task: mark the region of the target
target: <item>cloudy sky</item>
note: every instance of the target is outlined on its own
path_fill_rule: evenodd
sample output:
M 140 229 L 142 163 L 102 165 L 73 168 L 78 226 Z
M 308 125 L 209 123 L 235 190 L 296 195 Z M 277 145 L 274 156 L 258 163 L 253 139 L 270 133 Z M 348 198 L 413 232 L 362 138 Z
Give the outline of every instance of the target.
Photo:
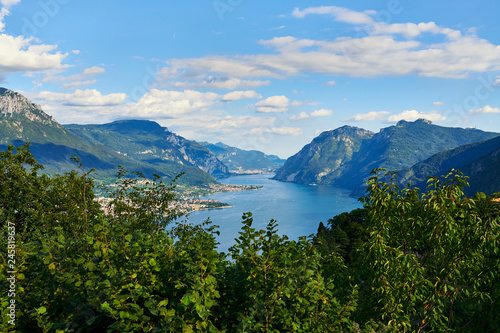
M 257 149 L 287 158 L 323 131 L 347 125 L 378 131 L 403 119 L 410 121 L 423 117 L 443 126 L 472 127 L 490 131 L 500 131 L 500 3 L 496 0 L 457 1 L 441 0 L 328 1 L 196 0 L 185 1 L 163 0 L 135 1 L 119 0 L 0 0 L 0 86 L 24 93 L 61 123 L 103 123 L 120 119 L 150 119 L 189 139 L 224 143 L 246 149 Z

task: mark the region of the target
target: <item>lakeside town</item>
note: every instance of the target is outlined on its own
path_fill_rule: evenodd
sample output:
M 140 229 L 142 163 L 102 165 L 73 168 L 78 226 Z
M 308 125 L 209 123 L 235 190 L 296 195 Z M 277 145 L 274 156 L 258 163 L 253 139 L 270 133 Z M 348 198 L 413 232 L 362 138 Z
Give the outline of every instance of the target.
M 195 211 L 213 209 L 218 209 L 232 207 L 230 204 L 211 199 L 204 199 L 203 197 L 214 194 L 226 192 L 232 192 L 252 190 L 256 190 L 262 188 L 262 186 L 246 185 L 238 185 L 218 183 L 214 183 L 206 186 L 200 186 L 178 185 L 175 186 L 175 192 L 177 193 L 178 197 L 172 208 L 176 208 L 185 214 Z M 100 204 L 103 211 L 107 212 L 109 203 L 111 199 L 101 194 L 97 196 L 96 201 Z M 139 185 L 146 185 L 150 182 L 147 180 L 140 180 L 136 182 Z M 118 184 L 112 184 L 108 187 L 116 187 Z

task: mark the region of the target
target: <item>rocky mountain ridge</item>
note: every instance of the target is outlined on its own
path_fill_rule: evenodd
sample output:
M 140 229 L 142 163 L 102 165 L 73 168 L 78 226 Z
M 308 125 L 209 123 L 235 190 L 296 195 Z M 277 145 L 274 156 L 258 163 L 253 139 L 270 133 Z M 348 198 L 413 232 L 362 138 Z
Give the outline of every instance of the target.
M 185 165 L 190 165 L 195 166 L 215 177 L 223 177 L 229 175 L 227 167 L 208 149 L 195 141 L 188 140 L 172 132 L 155 122 L 146 120 L 122 120 L 100 125 L 65 125 L 66 128 L 83 140 L 91 141 L 98 144 L 101 144 L 129 157 L 142 161 L 158 165 L 166 161 L 170 161 Z
M 452 128 L 438 126 L 425 119 L 420 119 L 413 122 L 400 121 L 396 125 L 381 129 L 378 133 L 365 132 L 361 129 L 345 126 L 335 130 L 322 133 L 295 155 L 289 158 L 283 167 L 277 171 L 275 179 L 305 184 L 333 185 L 353 190 L 362 193 L 360 189 L 366 182 L 371 171 L 376 168 L 384 168 L 390 171 L 395 171 L 407 169 L 439 152 L 459 147 L 466 144 L 494 138 L 500 135 L 499 133 L 485 132 L 474 129 Z

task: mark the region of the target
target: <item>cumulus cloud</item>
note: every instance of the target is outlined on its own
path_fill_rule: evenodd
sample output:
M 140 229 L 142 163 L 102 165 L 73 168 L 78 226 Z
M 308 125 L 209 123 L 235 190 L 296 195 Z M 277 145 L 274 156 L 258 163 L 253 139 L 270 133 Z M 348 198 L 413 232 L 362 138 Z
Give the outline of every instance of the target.
M 421 112 L 416 110 L 406 110 L 399 114 L 388 117 L 387 121 L 391 123 L 401 121 L 399 120 L 414 121 L 420 119 L 426 119 L 432 121 L 443 121 L 447 118 L 436 111 L 425 112 Z
M 334 81 L 330 81 L 325 84 L 328 86 L 332 86 L 336 85 L 336 82 Z
M 369 15 L 374 13 L 373 11 L 369 11 L 359 12 L 340 7 L 334 6 L 323 6 L 319 7 L 310 7 L 303 10 L 295 8 L 291 15 L 296 18 L 303 18 L 307 15 L 314 14 L 324 15 L 328 15 L 333 16 L 335 20 L 348 23 L 355 24 L 366 24 L 371 23 L 375 20 Z
M 500 113 L 500 108 L 496 107 L 491 107 L 490 105 L 486 105 L 485 107 L 479 108 L 475 110 L 471 110 L 470 109 L 469 114 L 473 115 L 476 114 L 495 114 Z
M 5 26 L 5 23 L 3 22 L 5 17 L 10 14 L 9 9 L 13 6 L 20 2 L 20 0 L 1 0 L 0 3 L 2 6 L 2 8 L 0 10 L 0 32 L 4 30 Z
M 153 118 L 159 119 L 164 118 L 170 118 L 194 112 L 194 111 L 201 112 L 205 110 L 217 102 L 220 96 L 218 94 L 210 92 L 202 92 L 191 90 L 179 91 L 175 91 L 152 89 L 143 96 L 137 102 L 127 104 L 123 111 L 128 117 Z
M 219 56 L 170 60 L 167 67 L 160 70 L 158 76 L 160 81 L 179 87 L 197 86 L 205 88 L 252 88 L 259 85 L 269 84 L 269 79 L 285 79 L 292 76 L 319 74 L 334 76 L 367 77 L 416 75 L 424 77 L 457 78 L 469 77 L 473 73 L 481 73 L 500 70 L 500 46 L 479 37 L 472 31 L 464 35 L 459 31 L 440 26 L 433 22 L 422 23 L 380 24 L 373 25 L 362 37 L 340 37 L 330 40 L 301 39 L 293 36 L 285 36 L 259 41 L 261 45 L 271 49 L 271 52 L 251 55 Z M 338 7 L 317 7 L 322 9 L 296 10 L 294 16 L 299 17 L 314 13 L 326 13 L 338 11 Z M 412 38 L 424 33 L 434 34 L 433 42 L 426 42 Z M 371 15 L 361 13 L 367 17 Z
M 374 111 L 363 114 L 357 114 L 353 116 L 346 119 L 344 121 L 351 122 L 372 121 L 379 120 L 383 118 L 389 114 L 389 112 L 387 111 Z
M 433 102 L 433 105 L 437 106 L 444 105 L 444 102 L 436 101 L 438 102 Z
M 4 34 L 0 34 L 0 75 L 4 75 L 16 72 L 29 72 L 64 68 L 62 61 L 66 58 L 68 54 L 63 54 L 59 51 L 56 51 L 58 45 L 35 44 L 36 40 L 33 38 L 26 38 L 22 36 L 15 37 Z
M 401 34 L 408 38 L 415 38 L 423 33 L 442 34 L 451 39 L 457 39 L 462 36 L 461 32 L 456 30 L 440 27 L 434 22 L 429 22 L 425 23 L 402 23 L 394 24 L 378 23 L 373 26 L 371 33 L 374 34 L 387 34 L 391 35 L 396 34 Z
M 290 99 L 283 95 L 277 96 L 272 96 L 258 102 L 254 105 L 257 107 L 257 112 L 266 113 L 280 112 L 284 112 L 288 111 L 288 107 L 290 106 Z
M 262 95 L 261 95 L 256 92 L 252 90 L 249 90 L 245 91 L 234 91 L 226 94 L 221 97 L 221 101 L 226 102 L 234 101 L 244 99 L 249 99 L 262 98 Z
M 94 89 L 90 90 L 91 89 L 82 90 L 78 89 L 73 93 L 67 94 L 44 91 L 37 94 L 37 99 L 43 101 L 43 103 L 57 103 L 68 106 L 113 106 L 121 104 L 125 101 L 127 95 L 123 93 L 116 93 L 105 95 L 103 95 L 98 91 Z
M 305 112 L 301 112 L 298 116 L 294 116 L 290 117 L 290 120 L 294 121 L 318 117 L 322 117 L 329 116 L 333 114 L 333 110 L 321 109 L 320 110 L 316 110 L 309 114 Z

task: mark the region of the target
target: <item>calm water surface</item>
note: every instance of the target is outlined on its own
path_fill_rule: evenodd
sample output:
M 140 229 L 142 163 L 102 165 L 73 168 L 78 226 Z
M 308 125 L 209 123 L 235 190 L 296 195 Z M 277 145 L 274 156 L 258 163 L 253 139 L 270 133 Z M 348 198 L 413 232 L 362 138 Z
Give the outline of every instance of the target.
M 312 186 L 281 182 L 270 179 L 274 174 L 260 175 L 237 176 L 221 179 L 220 182 L 228 184 L 245 185 L 261 185 L 262 189 L 248 191 L 221 193 L 204 197 L 228 203 L 234 207 L 194 212 L 188 216 L 188 221 L 195 224 L 203 222 L 209 217 L 214 224 L 219 226 L 220 235 L 218 238 L 220 251 L 225 251 L 234 244 L 242 225 L 242 215 L 246 212 L 252 212 L 254 220 L 252 227 L 259 229 L 265 229 L 268 223 L 272 218 L 278 222 L 278 234 L 286 235 L 291 239 L 296 239 L 300 236 L 306 236 L 316 233 L 320 221 L 325 223 L 330 218 L 342 212 L 347 212 L 363 206 L 356 199 L 349 197 L 348 190 L 325 186 Z

